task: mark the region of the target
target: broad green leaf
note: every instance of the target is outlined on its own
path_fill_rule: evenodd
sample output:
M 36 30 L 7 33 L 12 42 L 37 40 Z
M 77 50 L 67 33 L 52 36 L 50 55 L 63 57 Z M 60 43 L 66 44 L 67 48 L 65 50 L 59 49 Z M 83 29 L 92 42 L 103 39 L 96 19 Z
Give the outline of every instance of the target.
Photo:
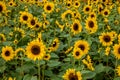
M 31 80 L 37 80 L 37 76 L 32 76 Z
M 54 67 L 60 65 L 61 63 L 57 61 L 49 61 L 47 65 L 50 67 Z
M 91 71 L 86 70 L 82 70 L 84 71 L 81 71 L 82 75 L 85 80 L 87 79 L 91 79 L 95 77 L 96 73 Z
M 102 63 L 100 64 L 95 67 L 95 71 L 96 73 L 100 73 L 106 70 L 105 69 L 105 68 Z
M 23 80 L 31 80 L 31 76 L 28 74 L 26 74 L 23 78 Z

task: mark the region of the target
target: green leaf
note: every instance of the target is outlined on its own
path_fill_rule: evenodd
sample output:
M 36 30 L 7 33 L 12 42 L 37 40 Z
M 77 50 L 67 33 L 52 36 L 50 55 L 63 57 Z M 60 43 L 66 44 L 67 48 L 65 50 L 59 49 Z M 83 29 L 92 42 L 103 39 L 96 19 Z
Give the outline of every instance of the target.
M 26 74 L 23 79 L 24 80 L 30 80 L 31 78 L 32 77 L 28 74 Z
M 117 77 L 112 80 L 120 80 L 120 77 Z
M 37 76 L 32 76 L 31 80 L 37 80 Z
M 61 63 L 57 61 L 49 61 L 47 65 L 50 67 L 54 67 L 60 65 Z
M 6 66 L 0 66 L 0 72 L 4 72 L 4 71 L 6 68 Z
M 95 71 L 96 73 L 100 73 L 104 71 L 105 69 L 105 68 L 102 63 L 100 64 L 95 67 Z
M 51 53 L 51 58 L 58 58 L 58 57 L 55 53 Z
M 81 71 L 83 78 L 83 79 L 87 80 L 85 79 L 90 79 L 95 77 L 96 73 L 91 71 L 86 70 L 82 70 L 84 71 Z

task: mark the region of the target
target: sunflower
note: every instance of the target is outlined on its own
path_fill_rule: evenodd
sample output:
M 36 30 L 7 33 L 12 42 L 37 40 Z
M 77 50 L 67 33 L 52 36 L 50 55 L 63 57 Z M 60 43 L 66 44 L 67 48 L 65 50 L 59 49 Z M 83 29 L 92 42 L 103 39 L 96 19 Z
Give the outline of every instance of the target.
M 44 56 L 44 60 L 49 60 L 51 56 L 49 55 L 51 54 L 47 54 Z
M 4 2 L 2 1 L 0 1 L 0 13 L 6 11 L 6 6 Z
M 80 59 L 84 54 L 80 48 L 75 48 L 73 51 L 73 55 L 75 59 Z
M 66 80 L 82 80 L 82 77 L 80 71 L 77 71 L 76 73 L 75 69 L 69 69 L 65 71 L 67 72 L 63 75 L 63 79 Z
M 107 47 L 105 50 L 105 54 L 107 57 L 110 53 L 110 47 Z
M 62 20 L 65 20 L 69 18 L 73 18 L 74 16 L 73 11 L 69 10 L 65 11 L 64 14 L 63 12 L 61 16 Z
M 27 57 L 33 60 L 38 60 L 36 59 L 40 60 L 43 59 L 44 55 L 46 54 L 45 49 L 45 47 L 42 42 L 39 42 L 38 40 L 34 40 L 30 42 L 26 48 L 26 53 Z
M 78 1 L 79 0 L 75 1 L 73 5 L 74 5 L 75 8 L 79 8 L 80 6 L 80 2 Z
M 81 32 L 82 30 L 82 25 L 81 25 L 79 20 L 76 19 L 76 21 L 75 19 L 71 27 L 73 34 L 77 34 Z
M 113 47 L 113 53 L 117 59 L 120 59 L 120 44 L 115 44 Z
M 120 44 L 120 33 L 118 36 L 118 41 Z
M 34 28 L 35 27 L 38 20 L 36 17 L 34 17 L 30 19 L 27 24 L 29 26 L 27 27 Z
M 66 4 L 67 8 L 71 8 L 72 6 L 72 2 L 71 1 L 67 1 Z
M 44 29 L 51 23 L 47 20 L 45 20 L 43 23 L 43 29 Z
M 90 34 L 95 33 L 97 31 L 98 27 L 96 19 L 91 18 L 87 18 L 86 23 L 86 27 L 85 27 Z
M 4 34 L 0 33 L 0 42 L 6 41 L 6 38 Z
M 116 69 L 115 69 L 117 74 L 118 74 L 119 77 L 120 75 L 120 64 L 119 67 L 118 65 Z
M 87 67 L 89 69 L 93 71 L 94 69 L 92 61 L 89 55 L 87 55 L 87 59 L 83 59 L 82 61 L 84 65 L 85 64 Z
M 92 3 L 97 4 L 99 1 L 100 0 L 92 0 Z
M 27 12 L 23 11 L 25 12 L 20 12 L 20 21 L 19 19 L 20 22 L 25 24 L 29 22 L 27 21 L 31 21 L 30 20 L 33 16 L 31 13 Z
M 17 33 L 18 37 L 22 38 L 21 37 L 23 38 L 25 35 L 25 31 L 21 28 L 19 28 L 15 27 L 14 30 L 15 36 Z
M 101 14 L 103 10 L 103 6 L 104 5 L 100 4 L 98 6 L 98 13 Z
M 120 7 L 117 8 L 118 14 L 120 14 Z
M 108 33 L 104 33 L 104 31 L 101 35 L 100 37 L 99 35 L 99 39 L 103 46 L 109 46 L 113 44 L 113 41 L 112 43 L 113 39 L 114 39 L 112 34 L 107 32 Z
M 81 19 L 81 13 L 80 15 L 79 11 L 74 11 L 73 14 L 74 14 L 74 18 L 77 19 Z
M 17 48 L 15 51 L 15 55 L 16 57 L 18 53 L 21 52 L 25 53 L 25 50 L 22 48 Z
M 57 38 L 55 38 L 53 42 L 51 47 L 52 49 L 52 51 L 56 51 L 58 49 L 59 45 L 59 39 Z
M 109 1 L 110 0 L 101 0 L 102 3 L 107 4 Z
M 91 12 L 91 8 L 93 8 L 89 5 L 85 5 L 87 6 L 84 6 L 83 11 L 86 15 L 87 14 Z
M 12 47 L 10 46 L 6 46 L 2 48 L 2 51 L 1 55 L 4 60 L 8 61 L 14 58 L 14 52 Z
M 12 0 L 9 2 L 8 1 L 8 5 L 11 6 L 16 6 L 16 3 Z
M 51 13 L 54 9 L 54 3 L 50 2 L 46 2 L 48 3 L 45 3 L 44 7 L 44 11 L 47 13 Z
M 87 41 L 83 40 L 79 40 L 75 42 L 74 47 L 74 48 L 78 48 L 85 54 L 87 54 L 90 48 L 89 47 L 89 43 Z
M 73 48 L 74 47 L 71 47 L 67 49 L 64 53 L 66 54 L 71 52 Z
M 108 17 L 110 13 L 110 12 L 107 8 L 102 11 L 102 15 L 105 17 Z
M 33 28 L 35 30 L 39 30 L 40 28 L 41 26 L 42 28 L 42 24 L 43 23 L 37 22 Z
M 89 17 L 95 19 L 96 19 L 96 13 L 94 12 L 90 12 Z
M 62 25 L 56 20 L 55 22 L 57 26 L 61 29 L 62 32 L 64 28 L 64 25 Z

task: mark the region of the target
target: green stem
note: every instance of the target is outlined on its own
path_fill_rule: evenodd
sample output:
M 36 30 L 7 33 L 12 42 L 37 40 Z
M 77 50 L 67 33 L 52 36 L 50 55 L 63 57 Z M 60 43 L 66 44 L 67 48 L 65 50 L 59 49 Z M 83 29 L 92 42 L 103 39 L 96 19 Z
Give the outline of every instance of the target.
M 117 68 L 117 58 L 115 63 L 115 70 Z M 116 76 L 116 72 L 114 69 L 115 74 L 114 79 Z
M 38 80 L 40 80 L 40 64 L 38 60 Z
M 44 72 L 45 66 L 43 64 L 42 76 L 42 80 L 44 80 Z

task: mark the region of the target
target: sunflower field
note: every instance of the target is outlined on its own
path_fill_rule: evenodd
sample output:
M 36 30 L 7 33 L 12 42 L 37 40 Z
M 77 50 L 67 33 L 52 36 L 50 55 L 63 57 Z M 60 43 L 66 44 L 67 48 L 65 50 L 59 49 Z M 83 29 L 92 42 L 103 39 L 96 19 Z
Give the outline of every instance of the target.
M 120 0 L 0 0 L 0 80 L 120 80 Z

